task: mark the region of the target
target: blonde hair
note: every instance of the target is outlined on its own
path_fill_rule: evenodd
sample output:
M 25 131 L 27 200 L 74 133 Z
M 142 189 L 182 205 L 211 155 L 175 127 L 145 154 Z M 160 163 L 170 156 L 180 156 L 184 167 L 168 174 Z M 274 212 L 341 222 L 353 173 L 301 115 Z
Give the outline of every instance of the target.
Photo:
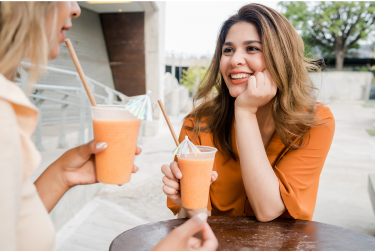
M 311 95 L 315 88 L 308 74 L 309 71 L 320 71 L 319 60 L 306 58 L 304 54 L 304 44 L 302 39 L 297 33 L 292 25 L 286 18 L 276 11 L 260 4 L 250 4 L 242 7 L 238 12 L 223 23 L 217 42 L 214 57 L 194 99 L 195 105 L 204 101 L 185 118 L 193 121 L 193 127 L 184 127 L 199 136 L 199 132 L 211 132 L 213 136 L 213 144 L 224 154 L 236 160 L 237 158 L 233 148 L 232 135 L 234 115 L 234 106 L 235 98 L 231 97 L 228 89 L 220 72 L 220 61 L 222 54 L 222 48 L 229 30 L 234 24 L 241 22 L 248 22 L 255 25 L 261 40 L 266 67 L 277 84 L 278 90 L 272 104 L 272 114 L 277 132 L 285 146 L 294 149 L 301 148 L 305 136 L 313 126 L 320 124 L 315 118 L 316 101 Z M 212 98 L 212 89 L 217 89 L 217 94 Z
M 35 83 L 40 76 L 42 70 L 41 66 L 47 66 L 50 44 L 46 33 L 45 22 L 47 14 L 53 6 L 55 10 L 52 27 L 55 27 L 57 7 L 55 2 L 22 2 L 0 1 L 0 73 L 4 75 L 10 75 L 13 81 L 16 75 L 17 68 L 22 61 L 26 61 L 30 63 L 29 74 L 29 83 Z

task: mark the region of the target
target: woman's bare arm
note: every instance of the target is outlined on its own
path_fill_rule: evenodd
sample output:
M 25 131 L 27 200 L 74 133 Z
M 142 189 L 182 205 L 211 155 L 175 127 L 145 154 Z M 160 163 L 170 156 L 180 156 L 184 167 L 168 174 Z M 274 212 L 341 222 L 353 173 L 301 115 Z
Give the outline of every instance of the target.
M 277 90 L 277 86 L 272 80 L 268 71 L 266 69 L 265 72 L 256 74 L 250 77 L 247 90 L 237 97 L 235 105 L 235 125 L 236 139 L 240 160 L 242 176 L 245 188 L 249 201 L 258 221 L 269 221 L 274 219 L 281 215 L 286 209 L 280 194 L 279 183 L 278 179 L 273 170 L 270 164 L 266 154 L 258 123 L 256 113 L 259 107 L 263 106 L 269 102 L 275 95 Z

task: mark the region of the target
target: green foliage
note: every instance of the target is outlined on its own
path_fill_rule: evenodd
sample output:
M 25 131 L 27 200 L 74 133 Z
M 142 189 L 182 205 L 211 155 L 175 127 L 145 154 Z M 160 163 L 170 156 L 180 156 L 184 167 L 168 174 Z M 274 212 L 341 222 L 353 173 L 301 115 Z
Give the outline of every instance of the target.
M 375 136 L 375 130 L 373 129 L 366 129 L 366 130 L 371 136 Z
M 187 69 L 182 71 L 181 85 L 182 83 L 185 87 L 189 88 L 189 92 L 191 93 L 197 90 L 198 86 L 202 80 L 204 76 L 207 71 L 207 68 L 196 66 L 192 66 Z
M 361 72 L 368 72 L 369 71 L 367 67 L 366 66 L 362 66 L 359 70 Z
M 366 103 L 362 104 L 362 107 L 368 108 L 372 108 L 375 107 L 375 105 L 370 103 Z
M 312 47 L 316 47 L 321 51 L 324 56 L 333 56 L 335 52 L 341 52 L 345 53 L 347 50 L 359 47 L 358 40 L 365 40 L 375 29 L 375 2 L 364 1 L 360 2 L 354 1 L 332 1 L 310 2 L 292 2 L 287 1 L 278 3 L 282 9 L 281 13 L 290 21 L 303 38 L 306 44 Z

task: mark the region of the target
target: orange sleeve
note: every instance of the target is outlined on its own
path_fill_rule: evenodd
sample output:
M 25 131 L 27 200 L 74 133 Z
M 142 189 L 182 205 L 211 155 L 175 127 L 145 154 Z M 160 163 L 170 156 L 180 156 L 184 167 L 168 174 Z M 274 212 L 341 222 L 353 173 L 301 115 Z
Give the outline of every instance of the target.
M 275 172 L 279 180 L 280 192 L 284 203 L 289 213 L 293 218 L 298 219 L 311 220 L 314 212 L 319 184 L 319 178 L 332 142 L 335 128 L 335 123 L 333 115 L 328 107 L 318 108 L 317 115 L 319 121 L 323 122 L 323 124 L 312 128 L 306 138 L 308 143 L 305 147 L 295 150 L 288 151 L 275 167 Z
M 189 139 L 190 140 L 196 145 L 201 145 L 200 140 L 198 136 L 192 132 L 185 129 L 185 126 L 193 127 L 193 121 L 190 119 L 185 119 L 185 120 L 182 126 L 179 137 L 179 143 L 180 143 L 184 140 L 186 135 L 188 135 Z M 167 206 L 173 213 L 175 215 L 180 211 L 181 207 L 179 206 L 173 201 L 167 197 Z M 212 209 L 210 197 L 209 196 L 207 209 L 210 210 Z M 176 155 L 174 161 L 178 162 Z

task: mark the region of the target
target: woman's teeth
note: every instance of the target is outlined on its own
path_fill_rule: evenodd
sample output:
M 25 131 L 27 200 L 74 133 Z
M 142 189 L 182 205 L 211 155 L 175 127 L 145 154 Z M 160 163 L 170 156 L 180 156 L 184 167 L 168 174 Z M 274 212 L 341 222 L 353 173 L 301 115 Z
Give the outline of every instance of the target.
M 250 76 L 250 74 L 231 74 L 231 78 L 234 79 L 240 79 L 245 78 Z

